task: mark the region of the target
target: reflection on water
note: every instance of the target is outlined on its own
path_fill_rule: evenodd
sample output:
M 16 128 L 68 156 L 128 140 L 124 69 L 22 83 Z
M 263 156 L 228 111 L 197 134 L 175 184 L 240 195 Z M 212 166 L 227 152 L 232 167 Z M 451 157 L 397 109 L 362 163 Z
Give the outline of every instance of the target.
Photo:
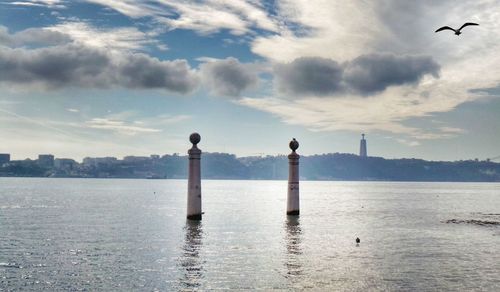
M 198 289 L 201 285 L 201 281 L 203 277 L 203 262 L 200 258 L 200 253 L 202 246 L 202 240 L 203 234 L 202 223 L 199 221 L 187 220 L 184 228 L 185 234 L 185 239 L 182 248 L 182 253 L 179 262 L 179 268 L 182 272 L 180 281 L 181 287 L 187 290 Z
M 296 279 L 303 274 L 303 266 L 301 262 L 302 249 L 301 245 L 302 237 L 302 230 L 300 226 L 300 219 L 296 216 L 288 216 L 284 225 L 285 233 L 286 254 L 285 261 L 285 265 L 287 272 L 287 278 Z

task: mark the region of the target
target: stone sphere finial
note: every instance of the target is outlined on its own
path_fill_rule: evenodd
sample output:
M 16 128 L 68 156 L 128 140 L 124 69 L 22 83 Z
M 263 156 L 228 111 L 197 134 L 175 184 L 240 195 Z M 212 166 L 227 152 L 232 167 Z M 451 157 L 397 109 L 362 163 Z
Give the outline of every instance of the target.
M 296 151 L 299 147 L 299 143 L 298 142 L 294 137 L 291 142 L 290 140 L 289 146 L 292 151 Z
M 201 136 L 198 133 L 194 132 L 196 133 L 192 133 L 189 138 L 191 143 L 196 146 L 200 141 L 201 140 Z

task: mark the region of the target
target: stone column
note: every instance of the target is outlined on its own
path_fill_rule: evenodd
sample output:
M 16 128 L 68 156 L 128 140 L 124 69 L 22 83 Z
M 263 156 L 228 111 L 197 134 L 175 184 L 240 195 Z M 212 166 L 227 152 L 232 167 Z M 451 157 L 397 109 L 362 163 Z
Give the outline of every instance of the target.
M 298 149 L 299 145 L 298 141 L 294 138 L 289 144 L 289 146 L 292 151 L 292 153 L 288 155 L 289 163 L 289 175 L 288 184 L 287 207 L 287 215 L 299 215 L 299 160 L 300 156 L 295 152 Z
M 197 146 L 201 139 L 200 135 L 198 133 L 194 133 L 189 136 L 190 141 L 193 145 L 191 149 L 188 150 L 189 157 L 188 178 L 188 185 L 187 208 L 187 219 L 192 220 L 202 220 L 202 211 L 201 186 L 201 173 L 200 168 L 201 150 Z

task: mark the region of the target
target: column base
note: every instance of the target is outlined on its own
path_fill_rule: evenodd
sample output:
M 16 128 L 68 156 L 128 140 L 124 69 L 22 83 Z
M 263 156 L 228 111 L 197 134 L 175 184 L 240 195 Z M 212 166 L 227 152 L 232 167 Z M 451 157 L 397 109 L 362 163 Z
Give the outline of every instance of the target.
M 299 213 L 299 210 L 295 210 L 293 211 L 287 211 L 287 215 L 299 215 L 300 211 Z
M 196 214 L 192 215 L 187 215 L 187 219 L 190 220 L 202 220 L 202 214 Z

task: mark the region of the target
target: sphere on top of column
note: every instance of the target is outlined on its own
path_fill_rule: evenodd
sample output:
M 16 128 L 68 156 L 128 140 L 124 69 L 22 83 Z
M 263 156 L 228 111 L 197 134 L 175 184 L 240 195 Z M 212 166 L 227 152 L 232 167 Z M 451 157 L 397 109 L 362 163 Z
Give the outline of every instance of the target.
M 200 142 L 201 138 L 201 137 L 198 133 L 194 132 L 196 133 L 192 133 L 189 138 L 191 143 L 195 146 Z
M 291 142 L 290 140 L 289 146 L 291 150 L 295 152 L 299 147 L 299 143 L 298 142 L 294 137 Z

